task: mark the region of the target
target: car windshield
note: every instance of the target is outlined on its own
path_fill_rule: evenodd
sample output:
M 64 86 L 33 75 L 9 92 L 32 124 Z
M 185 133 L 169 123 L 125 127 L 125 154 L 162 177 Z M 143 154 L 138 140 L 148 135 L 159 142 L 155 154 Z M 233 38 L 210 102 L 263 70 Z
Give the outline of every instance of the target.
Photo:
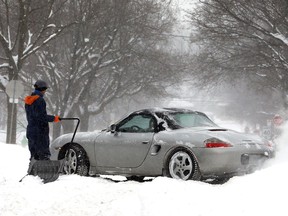
M 201 127 L 213 127 L 218 126 L 213 122 L 205 115 L 201 113 L 193 112 L 188 113 L 186 112 L 179 112 L 177 113 L 170 113 L 165 116 L 171 121 L 171 122 L 174 126 L 174 128 L 178 126 L 178 128 Z

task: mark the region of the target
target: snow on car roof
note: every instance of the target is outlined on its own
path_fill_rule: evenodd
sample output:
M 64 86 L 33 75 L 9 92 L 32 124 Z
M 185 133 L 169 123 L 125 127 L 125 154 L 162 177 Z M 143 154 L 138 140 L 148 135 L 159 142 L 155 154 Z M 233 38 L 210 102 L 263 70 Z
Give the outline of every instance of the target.
M 135 111 L 130 114 L 145 113 L 145 112 L 149 113 L 153 113 L 168 112 L 192 112 L 201 114 L 205 114 L 203 112 L 195 111 L 190 109 L 182 108 L 170 107 L 172 108 L 163 107 L 165 108 L 157 107 L 151 107 L 153 108 L 140 109 L 142 110 Z

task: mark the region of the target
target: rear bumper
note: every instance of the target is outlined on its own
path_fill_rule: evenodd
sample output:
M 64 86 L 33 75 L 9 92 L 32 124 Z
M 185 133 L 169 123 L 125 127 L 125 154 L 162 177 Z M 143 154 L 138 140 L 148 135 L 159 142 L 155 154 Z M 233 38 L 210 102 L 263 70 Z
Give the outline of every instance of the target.
M 194 151 L 198 161 L 201 174 L 203 178 L 234 176 L 239 175 L 250 173 L 262 167 L 265 162 L 266 161 L 274 156 L 274 152 L 267 148 L 261 150 L 257 149 L 248 151 L 244 149 L 242 150 L 233 147 L 231 148 L 217 148 L 211 149 L 203 148 L 199 148 Z

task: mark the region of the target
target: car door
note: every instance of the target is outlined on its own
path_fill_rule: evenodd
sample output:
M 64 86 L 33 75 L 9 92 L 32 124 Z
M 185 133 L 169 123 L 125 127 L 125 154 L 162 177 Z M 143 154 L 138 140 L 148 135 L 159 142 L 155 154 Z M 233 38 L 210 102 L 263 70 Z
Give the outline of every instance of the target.
M 116 125 L 116 131 L 114 132 L 108 131 L 101 134 L 96 140 L 95 147 L 95 151 L 97 166 L 102 167 L 111 167 L 128 168 L 132 168 L 139 167 L 145 159 L 149 151 L 152 141 L 154 134 L 154 130 L 156 123 L 156 119 L 152 115 L 148 114 L 135 114 L 126 118 Z

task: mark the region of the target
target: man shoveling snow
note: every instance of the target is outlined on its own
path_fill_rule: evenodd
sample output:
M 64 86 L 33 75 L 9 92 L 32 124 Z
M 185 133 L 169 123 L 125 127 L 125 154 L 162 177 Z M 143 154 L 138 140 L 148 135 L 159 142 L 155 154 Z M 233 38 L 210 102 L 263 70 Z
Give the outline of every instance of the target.
M 31 157 L 28 171 L 28 175 L 37 175 L 45 181 L 43 182 L 48 182 L 57 179 L 59 175 L 60 163 L 59 161 L 50 161 L 49 138 L 49 122 L 58 122 L 62 119 L 58 115 L 54 116 L 52 115 L 48 115 L 46 109 L 46 103 L 44 99 L 44 96 L 48 86 L 46 82 L 42 80 L 37 80 L 34 85 L 35 89 L 30 96 L 25 97 L 25 107 L 26 115 L 28 123 L 26 134 L 28 141 L 28 145 Z M 55 173 L 59 174 L 56 179 Z

